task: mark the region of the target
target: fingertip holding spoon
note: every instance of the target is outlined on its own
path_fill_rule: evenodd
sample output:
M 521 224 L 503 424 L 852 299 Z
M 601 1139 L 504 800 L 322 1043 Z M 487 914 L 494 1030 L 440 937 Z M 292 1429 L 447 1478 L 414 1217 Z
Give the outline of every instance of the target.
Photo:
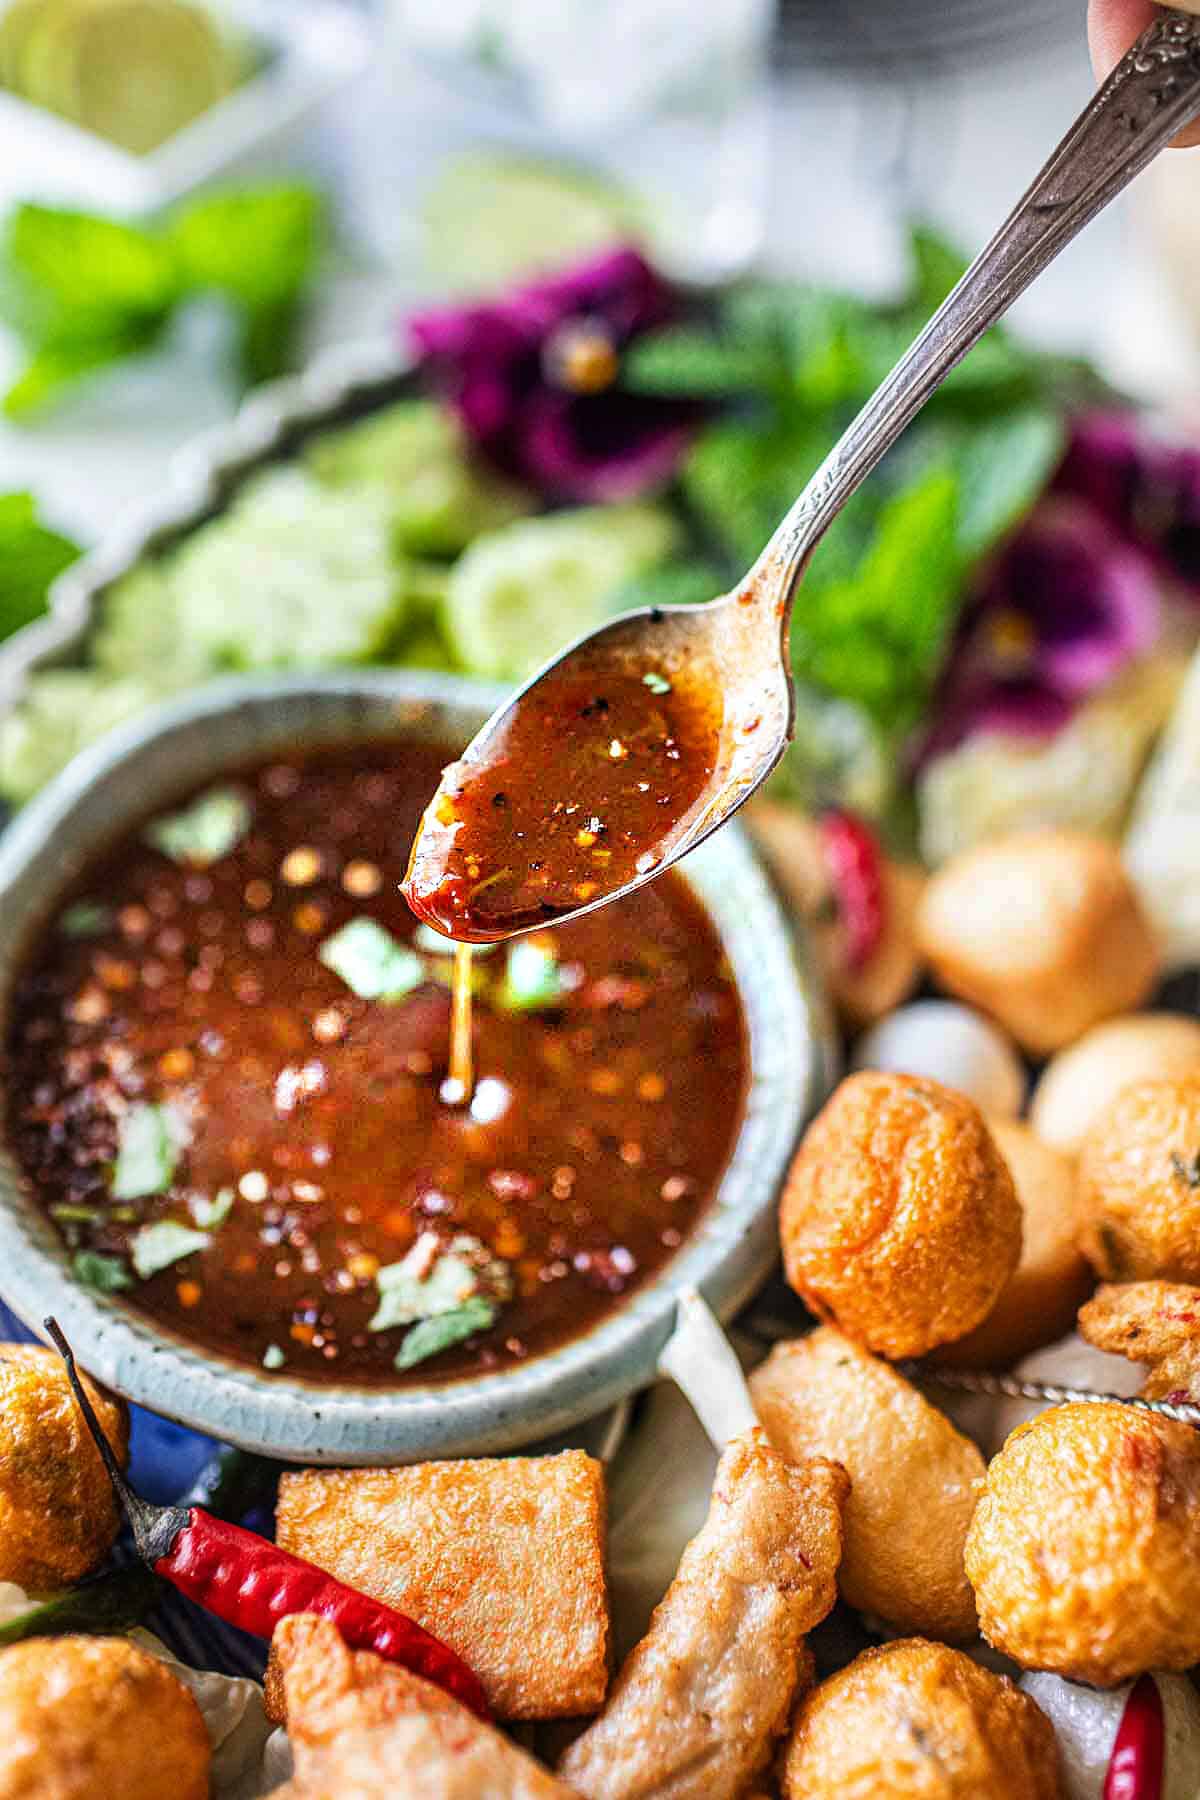
M 1200 112 L 1200 16 L 1165 7 L 1104 82 L 1011 214 L 845 432 L 776 531 L 746 579 L 727 595 L 701 606 L 636 609 L 569 646 L 493 715 L 458 761 L 448 768 L 419 828 L 403 888 L 415 912 L 444 934 L 465 941 L 493 941 L 582 914 L 636 889 L 682 858 L 743 805 L 775 770 L 793 733 L 794 699 L 788 651 L 791 612 L 807 561 L 839 512 L 958 362 L 1072 239 Z

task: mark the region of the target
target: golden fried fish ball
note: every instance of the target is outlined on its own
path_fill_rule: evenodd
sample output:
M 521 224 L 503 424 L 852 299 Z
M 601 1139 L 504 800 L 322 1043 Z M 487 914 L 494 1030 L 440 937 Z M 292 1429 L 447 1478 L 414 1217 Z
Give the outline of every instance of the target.
M 1021 1214 L 1011 1176 L 974 1102 L 930 1079 L 866 1070 L 845 1079 L 810 1127 L 792 1164 L 782 1197 L 780 1226 L 786 1277 L 814 1312 L 878 1353 L 893 1359 L 917 1356 L 966 1333 L 989 1313 L 1017 1265 L 1021 1246 Z
M 988 1118 L 990 1132 L 1013 1177 L 1022 1214 L 1022 1249 L 1019 1264 L 990 1313 L 979 1326 L 938 1353 L 938 1361 L 965 1368 L 992 1368 L 1008 1364 L 1072 1331 L 1077 1309 L 1090 1292 L 1094 1277 L 1078 1245 L 1079 1211 L 1077 1171 L 1073 1160 L 1039 1140 L 1027 1126 L 1013 1120 Z
M 917 912 L 917 941 L 945 990 L 990 1012 L 1029 1051 L 1047 1054 L 1071 1042 L 1099 1021 L 1138 1006 L 1154 988 L 1161 967 L 1158 944 L 1116 847 L 1107 840 L 1072 831 L 1038 830 L 987 842 L 952 859 L 929 881 Z
M 164 1663 L 122 1638 L 69 1637 L 30 1639 L 0 1652 L 0 1800 L 165 1800 L 208 1800 L 211 1751 L 207 1730 L 194 1698 Z
M 1123 1090 L 1143 1081 L 1167 1079 L 1200 1071 L 1200 1020 L 1167 1012 L 1145 1012 L 1114 1019 L 1097 1026 L 1051 1060 L 1041 1074 L 1032 1099 L 1029 1124 L 1040 1139 L 1074 1156 Z
M 1098 1274 L 1105 1280 L 1118 1282 L 1154 1278 L 1186 1282 L 1200 1281 L 1200 1075 L 1136 1084 L 1119 1095 L 1102 1123 L 1085 1144 L 1080 1163 L 1081 1245 Z
M 778 1345 L 749 1381 L 755 1412 L 775 1447 L 793 1460 L 825 1455 L 842 1465 L 851 1480 L 844 1516 L 845 1541 L 837 1584 L 850 1605 L 883 1618 L 899 1629 L 966 1641 L 978 1631 L 974 1597 L 964 1571 L 963 1548 L 985 1466 L 979 1451 L 899 1373 L 828 1326 L 804 1338 Z
M 1200 1286 L 1148 1281 L 1122 1285 L 1103 1285 L 1078 1315 L 1078 1329 L 1083 1338 L 1096 1348 L 1147 1366 L 1147 1375 L 1140 1394 L 1147 1399 L 1194 1403 L 1200 1400 Z
M 0 1577 L 38 1594 L 74 1583 L 97 1566 L 109 1552 L 117 1535 L 119 1520 L 108 1477 L 72 1397 L 63 1366 L 55 1353 L 36 1346 L 0 1343 Z M 124 1406 L 90 1381 L 87 1388 L 111 1443 L 123 1462 L 127 1446 L 127 1416 Z
M 1071 1404 L 1050 1409 L 1013 1433 L 990 1465 L 966 1544 L 966 1571 L 975 1589 L 982 1631 L 993 1645 L 1026 1666 L 1106 1688 L 1151 1669 L 1185 1669 L 1200 1659 L 1200 1436 L 1187 1425 L 1115 1401 Z
M 785 1800 L 1066 1800 L 1058 1746 L 1049 1719 L 1011 1681 L 984 1668 L 959 1651 L 919 1639 L 907 1639 L 865 1652 L 806 1696 L 798 1709 L 782 1763 L 782 1790 Z

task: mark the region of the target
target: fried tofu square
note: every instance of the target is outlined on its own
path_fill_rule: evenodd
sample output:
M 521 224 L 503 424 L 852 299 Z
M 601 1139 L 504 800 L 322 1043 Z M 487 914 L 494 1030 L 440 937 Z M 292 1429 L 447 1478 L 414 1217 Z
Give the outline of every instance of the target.
M 563 1778 L 589 1800 L 738 1800 L 766 1768 L 774 1741 L 786 1728 L 797 1691 L 813 1670 L 804 1639 L 833 1607 L 842 1543 L 842 1513 L 850 1482 L 840 1465 L 820 1457 L 794 1463 L 770 1447 L 760 1429 L 730 1442 L 717 1467 L 708 1519 L 684 1552 L 676 1577 L 653 1617 L 647 1634 L 626 1659 L 604 1712 L 569 1749 L 558 1766 Z
M 280 1481 L 276 1531 L 280 1546 L 411 1617 L 454 1649 L 476 1671 L 496 1717 L 513 1721 L 593 1714 L 603 1703 L 610 1669 L 610 1621 L 605 1569 L 606 1499 L 602 1465 L 579 1450 L 550 1456 L 434 1462 L 392 1469 L 314 1470 L 285 1474 Z M 281 1716 L 282 1685 L 273 1677 L 267 1685 L 272 1716 Z
M 283 1620 L 275 1632 L 271 1653 L 286 1690 L 288 1726 L 295 1762 L 295 1778 L 280 1793 L 279 1800 L 479 1800 L 572 1800 L 571 1791 L 498 1731 L 480 1721 L 442 1690 L 368 1652 L 350 1651 L 331 1622 L 302 1613 Z

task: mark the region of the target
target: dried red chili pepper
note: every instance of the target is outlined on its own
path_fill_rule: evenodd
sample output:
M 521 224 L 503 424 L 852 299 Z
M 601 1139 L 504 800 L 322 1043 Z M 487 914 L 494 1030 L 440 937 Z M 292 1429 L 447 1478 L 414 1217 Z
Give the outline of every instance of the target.
M 320 1568 L 284 1551 L 266 1539 L 196 1507 L 161 1507 L 147 1502 L 128 1485 L 78 1376 L 73 1353 L 55 1319 L 46 1319 L 45 1327 L 64 1361 L 72 1390 L 111 1480 L 141 1560 L 180 1591 L 228 1623 L 267 1639 L 282 1618 L 297 1613 L 315 1613 L 333 1622 L 350 1648 L 367 1650 L 408 1669 L 445 1690 L 484 1719 L 490 1713 L 479 1679 L 455 1652 L 408 1617 L 325 1574 Z
M 1165 1757 L 1165 1727 L 1161 1695 L 1152 1675 L 1143 1674 L 1135 1683 L 1128 1697 L 1118 1728 L 1105 1779 L 1102 1800 L 1162 1800 Z
M 855 814 L 837 808 L 825 811 L 820 818 L 823 849 L 833 885 L 841 921 L 845 929 L 849 969 L 860 970 L 878 946 L 885 924 L 882 853 L 875 835 Z

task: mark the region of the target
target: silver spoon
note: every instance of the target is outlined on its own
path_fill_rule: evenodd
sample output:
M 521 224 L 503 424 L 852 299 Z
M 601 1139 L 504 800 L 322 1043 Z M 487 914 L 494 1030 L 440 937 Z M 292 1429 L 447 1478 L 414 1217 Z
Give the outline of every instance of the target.
M 790 615 L 801 575 L 814 549 L 842 508 L 959 361 L 1061 251 L 1200 110 L 1200 18 L 1165 7 L 1101 86 L 1015 209 L 843 435 L 778 528 L 752 570 L 734 591 L 708 604 L 632 611 L 572 644 L 496 712 L 445 776 L 419 830 L 409 871 L 408 891 L 435 888 L 448 836 L 437 824 L 438 805 L 503 756 L 514 712 L 539 683 L 604 657 L 687 672 L 691 684 L 722 696 L 719 737 L 706 784 L 687 812 L 658 843 L 653 863 L 632 878 L 556 915 L 559 919 L 589 912 L 654 878 L 713 832 L 757 791 L 780 761 L 794 728 L 794 697 L 788 653 Z M 545 744 L 545 758 L 553 762 L 553 742 Z

